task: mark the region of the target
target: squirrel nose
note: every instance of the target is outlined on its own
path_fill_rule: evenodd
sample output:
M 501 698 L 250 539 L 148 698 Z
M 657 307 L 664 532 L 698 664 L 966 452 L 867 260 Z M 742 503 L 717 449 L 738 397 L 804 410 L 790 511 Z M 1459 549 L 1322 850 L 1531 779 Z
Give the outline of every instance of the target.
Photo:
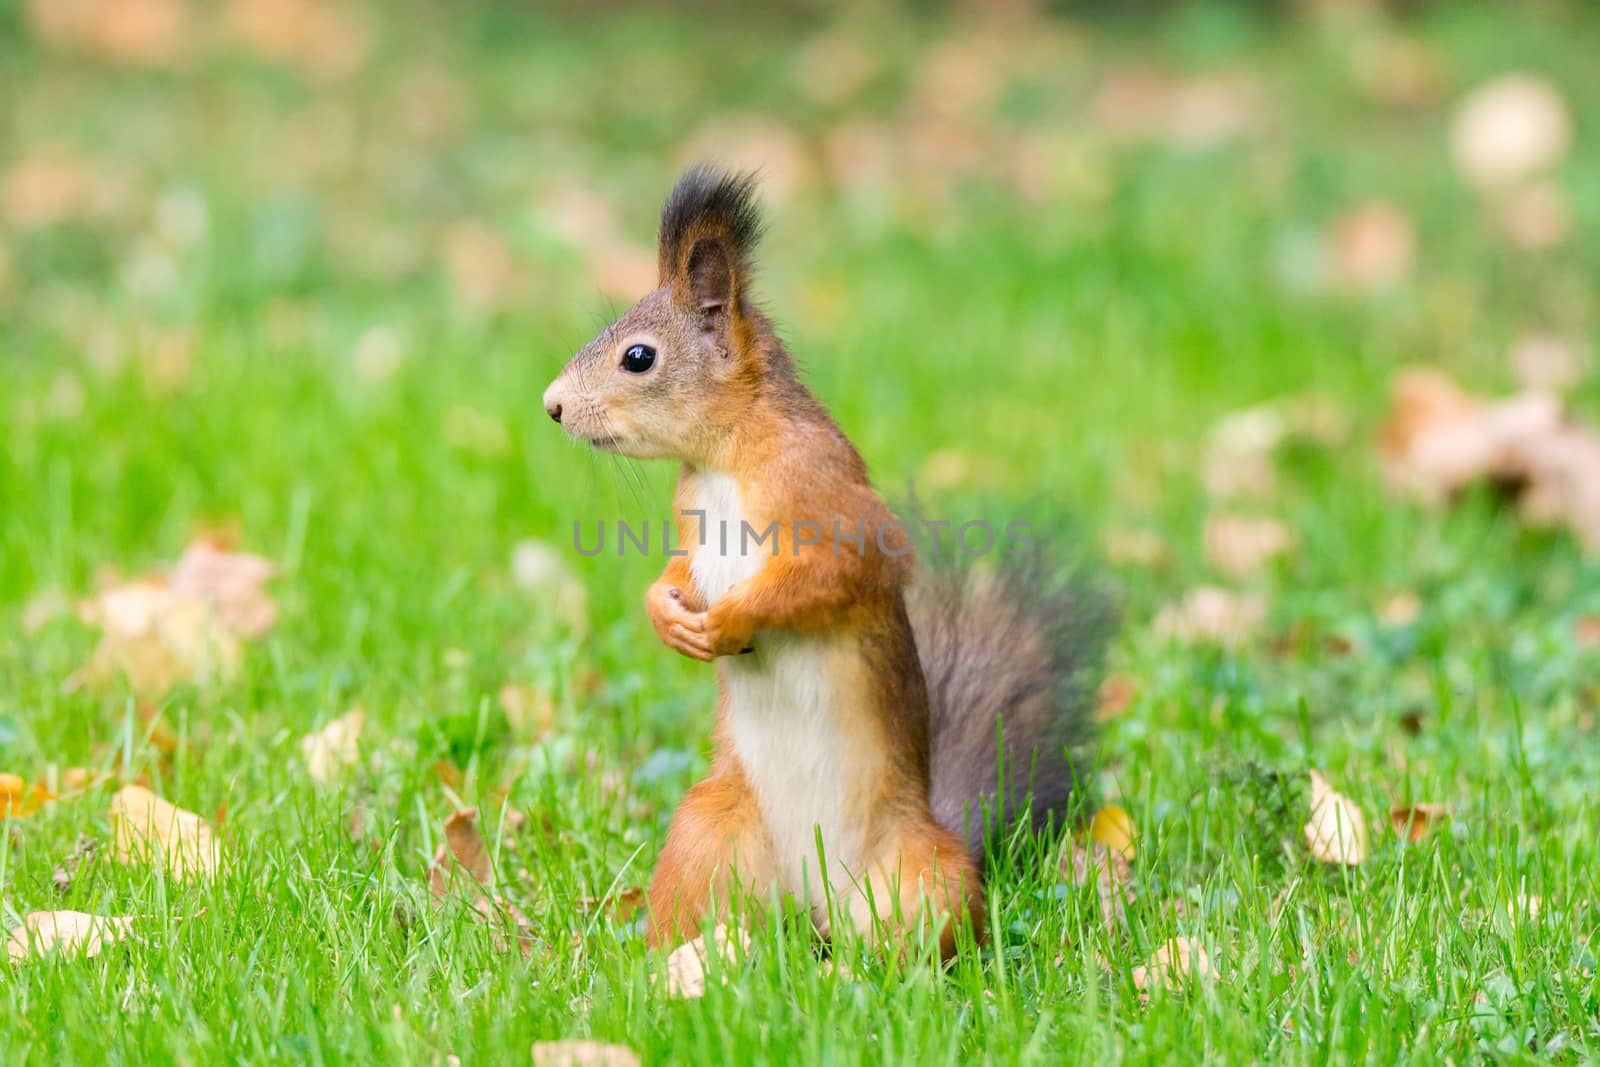
M 553 421 L 560 424 L 562 420 L 563 408 L 560 391 L 557 383 L 553 383 L 546 391 L 543 397 L 544 408 Z

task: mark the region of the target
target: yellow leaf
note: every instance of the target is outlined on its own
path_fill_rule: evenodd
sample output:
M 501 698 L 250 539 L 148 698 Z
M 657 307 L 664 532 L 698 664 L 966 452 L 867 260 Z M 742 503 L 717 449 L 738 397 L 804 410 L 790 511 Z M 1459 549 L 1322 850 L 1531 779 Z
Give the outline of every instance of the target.
M 359 761 L 358 743 L 364 726 L 365 710 L 358 705 L 301 740 L 300 749 L 312 780 L 325 784 L 336 780 L 341 773 Z
M 76 950 L 86 957 L 97 956 L 103 947 L 126 937 L 134 920 L 130 918 L 109 918 L 73 911 L 31 912 L 10 934 L 7 944 L 7 954 L 12 961 L 20 961 L 56 949 L 62 951 Z
M 1102 809 L 1093 816 L 1089 829 L 1089 839 L 1120 855 L 1125 859 L 1132 860 L 1135 854 L 1136 827 L 1130 814 L 1120 806 L 1113 804 Z
M 142 787 L 130 784 L 112 797 L 111 810 L 115 855 L 119 862 L 134 863 L 162 860 L 173 877 L 181 881 L 191 878 L 208 878 L 214 874 L 220 859 L 220 850 L 210 826 L 198 815 L 175 806 Z
M 1204 982 L 1214 978 L 1216 973 L 1204 948 L 1196 941 L 1187 937 L 1179 936 L 1171 939 L 1158 948 L 1144 965 L 1133 969 L 1132 978 L 1137 990 L 1147 992 L 1158 984 L 1174 991 L 1182 988 L 1191 980 Z
M 1304 828 L 1308 846 L 1314 858 L 1322 862 L 1358 865 L 1366 859 L 1367 849 L 1365 820 L 1360 808 L 1347 798 L 1336 792 L 1320 773 L 1314 770 L 1311 774 L 1311 819 Z
M 709 945 L 704 935 L 677 947 L 669 956 L 666 964 L 665 983 L 667 995 L 674 999 L 698 999 L 706 992 L 708 956 L 715 954 L 721 966 L 726 967 L 749 952 L 749 936 L 741 929 L 730 931 L 726 925 L 719 924 L 711 934 Z

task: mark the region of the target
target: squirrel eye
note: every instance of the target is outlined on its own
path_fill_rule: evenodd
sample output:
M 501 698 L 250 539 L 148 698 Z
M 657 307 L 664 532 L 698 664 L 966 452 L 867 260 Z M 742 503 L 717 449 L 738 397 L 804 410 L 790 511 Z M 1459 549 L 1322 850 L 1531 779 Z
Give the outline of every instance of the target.
M 641 374 L 649 370 L 654 364 L 657 354 L 653 347 L 643 344 L 633 344 L 626 349 L 622 355 L 621 364 L 622 369 L 630 373 Z

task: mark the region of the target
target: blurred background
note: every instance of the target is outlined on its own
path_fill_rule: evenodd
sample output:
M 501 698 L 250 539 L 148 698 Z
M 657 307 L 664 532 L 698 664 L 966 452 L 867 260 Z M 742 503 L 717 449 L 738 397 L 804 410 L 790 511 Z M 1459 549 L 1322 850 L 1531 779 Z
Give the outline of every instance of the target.
M 464 708 L 516 671 L 565 677 L 576 655 L 527 639 L 527 616 L 550 608 L 516 592 L 515 545 L 542 540 L 584 581 L 598 662 L 630 693 L 644 674 L 682 668 L 639 656 L 637 598 L 656 561 L 582 561 L 566 551 L 571 521 L 665 515 L 667 466 L 618 464 L 574 450 L 542 416 L 539 394 L 573 350 L 654 284 L 654 216 L 682 166 L 701 159 L 758 170 L 770 220 L 760 291 L 815 385 L 889 489 L 1061 506 L 1126 576 L 1136 635 L 1189 585 L 1243 575 L 1201 525 L 1237 498 L 1279 525 L 1255 538 L 1277 610 L 1326 619 L 1494 555 L 1519 569 L 1529 544 L 1486 505 L 1452 528 L 1390 494 L 1379 446 L 1396 369 L 1420 362 L 1486 396 L 1534 386 L 1591 419 L 1600 223 L 1600 151 L 1590 126 L 1600 91 L 1600 21 L 1589 4 L 1309 3 L 616 5 L 248 0 L 8 0 L 0 6 L 0 505 L 0 596 L 17 611 L 45 591 L 81 596 L 109 573 L 137 573 L 173 559 L 196 530 L 217 530 L 283 565 L 293 647 L 257 700 L 293 681 L 332 705 L 365 683 Z M 19 670 L 23 689 L 49 707 L 89 638 L 68 636 Z M 1570 564 L 1586 533 L 1534 543 Z M 1284 442 L 1287 474 L 1260 460 Z M 464 689 L 459 650 L 477 648 Z M 1452 402 L 1424 385 L 1421 407 Z

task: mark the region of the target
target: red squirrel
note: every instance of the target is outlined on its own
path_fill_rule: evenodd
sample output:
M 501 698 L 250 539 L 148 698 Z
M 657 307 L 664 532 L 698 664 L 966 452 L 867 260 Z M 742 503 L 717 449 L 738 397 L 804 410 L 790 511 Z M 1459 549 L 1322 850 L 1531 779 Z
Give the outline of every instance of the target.
M 649 891 L 648 941 L 668 945 L 696 936 L 713 905 L 725 905 L 735 888 L 765 899 L 774 891 L 800 899 L 825 937 L 832 912 L 871 938 L 934 937 L 948 959 L 961 926 L 984 938 L 982 809 L 998 805 L 1009 820 L 1026 804 L 1036 827 L 1061 819 L 1074 778 L 1069 745 L 1086 727 L 1081 671 L 1096 654 L 1074 629 L 1073 605 L 1051 597 L 1015 567 L 944 573 L 918 566 L 904 526 L 873 490 L 862 457 L 799 377 L 794 363 L 750 292 L 760 224 L 753 178 L 701 166 L 685 172 L 663 207 L 658 238 L 659 285 L 576 354 L 543 396 L 547 412 L 571 437 L 608 452 L 681 462 L 674 503 L 678 550 L 644 598 L 659 640 L 684 656 L 717 664 L 719 695 L 713 767 L 677 809 Z

